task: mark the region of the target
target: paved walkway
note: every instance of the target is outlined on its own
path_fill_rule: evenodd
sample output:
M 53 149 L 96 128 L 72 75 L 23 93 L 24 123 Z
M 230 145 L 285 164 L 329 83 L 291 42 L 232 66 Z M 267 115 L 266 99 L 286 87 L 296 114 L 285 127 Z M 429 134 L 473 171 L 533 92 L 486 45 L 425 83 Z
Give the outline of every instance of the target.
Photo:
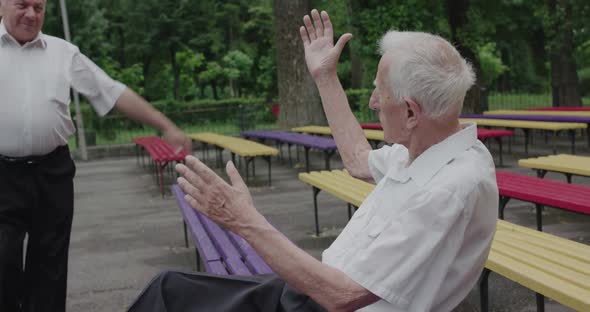
M 133 158 L 122 158 L 77 163 L 75 214 L 70 254 L 68 312 L 110 311 L 124 311 L 153 277 L 164 269 L 192 270 L 196 267 L 194 249 L 184 247 L 181 216 L 173 198 L 169 194 L 162 200 L 155 182 L 149 171 L 138 166 Z M 319 194 L 320 222 L 325 234 L 319 238 L 313 237 L 313 209 L 311 188 L 298 181 L 297 174 L 302 168 L 292 168 L 273 159 L 273 188 L 266 187 L 266 166 L 262 161 L 257 164 L 258 180 L 253 181 L 255 186 L 251 190 L 257 207 L 276 226 L 300 247 L 319 259 L 322 251 L 328 246 L 347 221 L 346 205 L 327 194 Z M 491 311 L 535 311 L 535 297 L 532 292 L 504 279 L 492 274 L 490 287 Z M 548 208 L 544 222 L 545 231 L 588 244 L 590 240 L 590 217 L 573 214 Z M 530 204 L 512 201 L 506 210 L 506 220 L 534 227 L 535 217 Z M 516 167 L 515 160 L 523 155 L 518 154 L 520 147 L 514 146 L 515 155 L 505 157 L 506 168 L 502 169 L 534 175 L 532 171 Z M 474 290 L 457 311 L 477 311 L 479 296 Z M 557 304 L 548 302 L 546 311 L 570 311 Z M 318 154 L 313 157 L 315 169 L 323 169 L 323 158 Z M 574 177 L 574 183 L 590 184 L 590 178 Z M 549 173 L 548 178 L 564 180 L 562 176 Z M 580 148 L 580 153 L 590 155 L 587 148 Z M 532 150 L 541 154 L 545 152 L 536 146 Z M 333 162 L 333 169 L 342 165 L 337 160 Z M 568 149 L 565 141 L 563 148 Z

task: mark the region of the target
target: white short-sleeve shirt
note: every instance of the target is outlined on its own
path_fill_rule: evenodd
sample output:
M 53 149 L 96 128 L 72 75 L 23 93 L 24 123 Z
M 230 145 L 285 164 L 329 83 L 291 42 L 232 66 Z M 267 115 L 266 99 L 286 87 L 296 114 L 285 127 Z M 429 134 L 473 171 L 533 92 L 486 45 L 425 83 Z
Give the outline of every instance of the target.
M 464 124 L 463 129 L 425 151 L 408 166 L 408 150 L 402 145 L 385 146 L 369 154 L 369 166 L 377 185 L 356 212 L 341 234 L 323 254 L 323 262 L 342 271 L 353 280 L 381 298 L 378 302 L 361 309 L 361 311 L 451 311 L 463 300 L 476 283 L 486 261 L 495 230 L 497 216 L 498 196 L 494 162 L 488 150 L 477 138 L 476 124 Z
M 77 47 L 61 39 L 39 33 L 35 39 L 23 45 L 19 44 L 6 30 L 4 24 L 0 21 L 0 154 L 15 157 L 47 154 L 59 146 L 67 143 L 68 139 L 75 131 L 70 115 L 70 87 L 87 97 L 99 115 L 104 115 L 110 111 L 127 86 L 112 79 L 103 71 L 79 51 Z

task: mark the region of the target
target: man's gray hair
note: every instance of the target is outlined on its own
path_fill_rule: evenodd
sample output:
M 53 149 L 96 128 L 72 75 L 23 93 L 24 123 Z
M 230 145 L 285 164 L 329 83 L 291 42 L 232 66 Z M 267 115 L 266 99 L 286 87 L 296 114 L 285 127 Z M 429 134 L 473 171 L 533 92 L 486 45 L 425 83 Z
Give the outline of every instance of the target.
M 460 113 L 466 93 L 475 82 L 475 75 L 471 66 L 449 42 L 439 36 L 420 32 L 408 32 L 390 31 L 382 37 L 379 43 L 381 54 L 391 58 L 387 83 L 396 103 L 401 104 L 405 96 L 419 103 L 428 116 L 435 118 L 454 112 Z

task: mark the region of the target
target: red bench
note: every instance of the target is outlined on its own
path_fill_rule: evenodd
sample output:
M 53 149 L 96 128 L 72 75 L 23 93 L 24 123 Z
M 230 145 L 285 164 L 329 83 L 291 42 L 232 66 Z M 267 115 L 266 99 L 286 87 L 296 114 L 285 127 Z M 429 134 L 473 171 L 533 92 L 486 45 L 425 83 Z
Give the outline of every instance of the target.
M 590 215 L 590 187 L 586 186 L 569 184 L 564 182 L 544 179 L 536 177 L 532 177 L 503 171 L 497 171 L 496 174 L 500 198 L 499 213 L 500 220 L 504 218 L 504 209 L 506 205 L 511 198 L 534 203 L 536 207 L 537 229 L 542 232 L 542 210 L 543 206 L 548 206 L 583 214 Z
M 146 152 L 149 156 L 151 161 L 150 164 L 153 170 L 153 172 L 157 177 L 162 197 L 164 196 L 164 174 L 163 170 L 170 164 L 168 168 L 172 171 L 172 166 L 171 164 L 183 162 L 187 155 L 185 151 L 175 152 L 175 148 L 171 144 L 157 136 L 149 136 L 134 138 L 132 140 L 136 145 L 136 153 L 138 164 L 141 157 L 142 166 L 143 164 L 145 167 L 143 154 L 142 151 Z

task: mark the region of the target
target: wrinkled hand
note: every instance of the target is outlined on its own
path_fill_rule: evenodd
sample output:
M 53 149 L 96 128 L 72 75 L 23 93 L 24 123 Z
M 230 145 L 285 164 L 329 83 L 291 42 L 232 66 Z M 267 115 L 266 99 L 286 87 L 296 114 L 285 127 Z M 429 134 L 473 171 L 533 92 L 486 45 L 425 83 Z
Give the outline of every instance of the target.
M 227 162 L 226 171 L 230 179 L 231 185 L 226 182 L 198 159 L 192 156 L 186 156 L 186 165 L 178 164 L 175 169 L 181 176 L 178 180 L 178 184 L 182 188 L 186 195 L 185 199 L 192 207 L 207 216 L 213 221 L 237 233 L 241 227 L 252 224 L 260 215 L 254 206 L 249 190 L 232 162 Z
M 188 154 L 192 154 L 192 143 L 191 139 L 186 136 L 182 131 L 177 128 L 171 128 L 163 133 L 163 138 L 175 147 L 175 153 L 177 154 L 184 150 Z
M 324 11 L 321 12 L 321 16 L 315 8 L 311 13 L 313 20 L 313 24 L 309 15 L 305 15 L 303 19 L 305 26 L 300 26 L 300 34 L 304 45 L 306 62 L 310 73 L 316 82 L 319 80 L 327 77 L 336 76 L 336 69 L 339 58 L 346 43 L 352 38 L 352 34 L 348 33 L 342 35 L 334 47 L 333 40 L 333 27 L 328 14 Z

